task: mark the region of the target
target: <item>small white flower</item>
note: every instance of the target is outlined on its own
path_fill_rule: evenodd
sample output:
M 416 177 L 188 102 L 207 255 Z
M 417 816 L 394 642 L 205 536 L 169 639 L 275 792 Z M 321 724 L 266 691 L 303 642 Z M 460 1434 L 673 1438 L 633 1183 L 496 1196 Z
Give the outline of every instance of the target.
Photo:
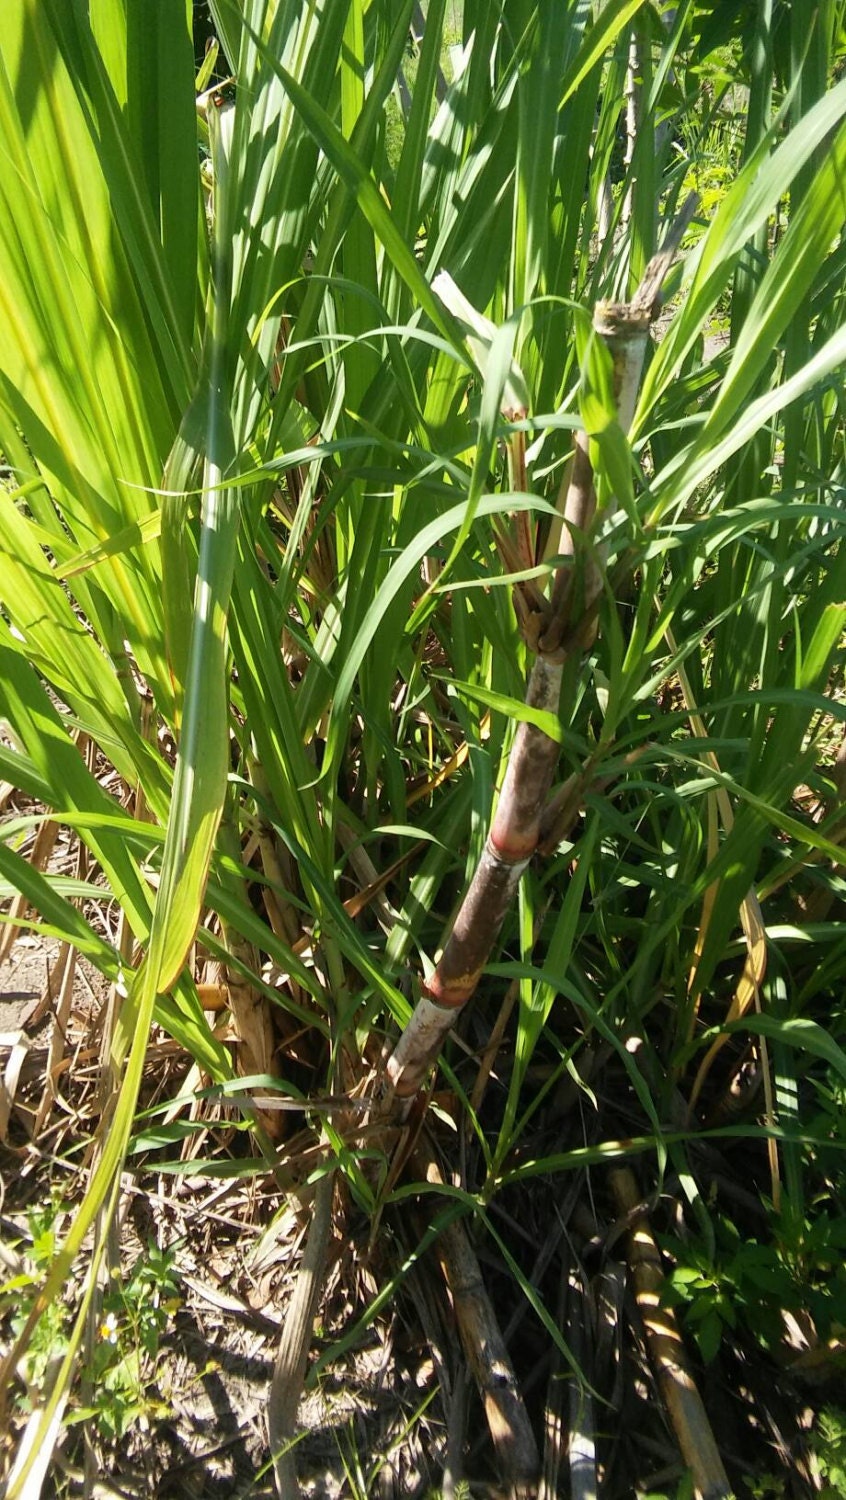
M 100 1324 L 99 1332 L 100 1338 L 112 1344 L 117 1344 L 118 1338 L 119 1327 L 117 1319 L 113 1312 L 109 1312 Z

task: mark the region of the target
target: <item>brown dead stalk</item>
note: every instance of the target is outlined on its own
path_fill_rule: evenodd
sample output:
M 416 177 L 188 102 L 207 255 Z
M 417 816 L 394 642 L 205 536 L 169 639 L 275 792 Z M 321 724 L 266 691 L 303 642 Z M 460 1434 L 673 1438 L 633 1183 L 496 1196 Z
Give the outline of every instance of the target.
M 691 1471 L 697 1500 L 728 1500 L 732 1492 L 705 1409 L 689 1369 L 685 1350 L 675 1317 L 664 1296 L 664 1279 L 659 1251 L 651 1231 L 646 1211 L 640 1207 L 640 1195 L 633 1173 L 626 1167 L 610 1172 L 610 1185 L 621 1214 L 630 1216 L 629 1257 L 637 1304 L 643 1321 L 648 1351 L 682 1456 Z
M 463 1223 L 455 1220 L 439 1233 L 436 1249 L 444 1279 L 450 1294 L 461 1343 L 482 1400 L 501 1475 L 514 1499 L 534 1494 L 541 1461 L 532 1428 L 519 1389 L 514 1369 L 479 1267 L 479 1263 Z M 442 1185 L 444 1180 L 423 1134 L 409 1161 L 416 1179 Z
M 301 1493 L 292 1451 L 296 1443 L 296 1426 L 298 1406 L 303 1386 L 314 1321 L 318 1308 L 331 1232 L 334 1173 L 330 1172 L 319 1179 L 315 1193 L 314 1208 L 304 1253 L 286 1314 L 271 1385 L 268 1409 L 268 1433 L 278 1500 L 298 1500 Z

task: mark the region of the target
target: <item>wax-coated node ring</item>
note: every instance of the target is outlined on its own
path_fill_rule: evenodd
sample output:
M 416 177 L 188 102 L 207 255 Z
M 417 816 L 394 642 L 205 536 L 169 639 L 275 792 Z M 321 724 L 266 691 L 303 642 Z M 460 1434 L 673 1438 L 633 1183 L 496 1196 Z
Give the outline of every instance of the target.
M 629 338 L 647 332 L 654 317 L 653 307 L 641 309 L 633 305 L 598 302 L 595 309 L 593 323 L 595 331 L 608 338 Z

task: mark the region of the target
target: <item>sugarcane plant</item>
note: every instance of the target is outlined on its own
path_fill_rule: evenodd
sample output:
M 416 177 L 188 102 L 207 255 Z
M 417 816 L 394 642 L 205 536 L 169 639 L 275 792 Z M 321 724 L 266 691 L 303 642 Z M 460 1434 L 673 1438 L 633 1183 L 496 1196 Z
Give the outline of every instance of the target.
M 550 796 L 560 757 L 558 737 L 545 731 L 534 718 L 518 723 L 495 812 L 481 857 L 433 972 L 424 981 L 424 991 L 387 1064 L 388 1076 L 399 1099 L 416 1094 L 447 1033 L 475 991 L 525 868 L 538 850 L 555 848 L 570 831 L 591 784 L 585 767 L 578 785 L 568 784 L 565 795 Z M 559 563 L 547 598 L 536 591 L 524 602 L 518 590 L 516 603 L 524 636 L 535 657 L 526 692 L 526 708 L 558 723 L 563 677 L 568 656 L 581 656 L 596 636 L 596 612 L 603 588 L 601 533 L 613 519 L 617 506 L 616 496 L 607 490 L 598 511 L 587 431 L 579 431 L 558 503 L 561 515 Z M 689 200 L 659 253 L 650 262 L 630 304 L 598 303 L 593 325 L 612 358 L 611 407 L 624 435 L 634 414 L 649 330 L 661 307 L 661 287 L 693 210 L 694 200 Z M 516 451 L 514 469 L 525 462 L 522 433 L 511 440 Z M 519 561 L 529 570 L 534 559 L 514 549 Z M 508 410 L 512 419 L 526 416 L 525 410 Z
M 795 910 L 782 908 L 796 881 L 817 901 L 840 890 L 842 808 L 829 773 L 843 623 L 842 413 L 846 81 L 836 81 L 844 5 L 762 6 L 745 44 L 713 34 L 713 5 L 463 0 L 457 36 L 445 0 L 429 0 L 410 96 L 400 90 L 414 8 L 410 0 L 210 0 L 219 52 L 194 58 L 190 0 L 7 0 L 0 37 L 0 638 L 1 776 L 11 792 L 0 845 L 8 928 L 46 932 L 97 967 L 108 985 L 99 1115 L 77 1213 L 0 1367 L 0 1395 L 22 1430 L 7 1495 L 37 1494 L 73 1392 L 73 1368 L 96 1309 L 152 1032 L 162 1028 L 184 1051 L 183 1093 L 234 1101 L 267 1173 L 314 1205 L 314 1241 L 328 1242 L 335 1176 L 375 1226 L 414 1191 L 433 1195 L 444 1246 L 463 1221 L 495 1237 L 487 1209 L 499 1192 L 627 1154 L 657 1154 L 694 1183 L 685 1145 L 723 1038 L 739 1030 L 773 1044 L 765 1129 L 778 1136 L 809 1058 L 846 1069 L 835 1026 L 819 1024 L 843 969 L 831 906 L 814 923 L 828 958 L 789 989 Z M 642 1132 L 568 1152 L 522 1150 L 547 1091 L 597 1056 L 612 1057 L 631 1090 Z M 279 1485 L 294 1490 L 288 1443 L 319 1285 L 316 1250 L 281 1360 L 271 1424 Z M 476 1144 L 475 1177 L 441 1200 L 451 1165 L 419 1131 L 437 1062 Z M 68 1346 L 19 1419 L 27 1343 L 79 1263 L 82 1277 Z M 695 209 L 700 147 L 740 89 L 750 99 L 734 179 L 716 203 Z M 47 861 L 55 827 L 88 851 L 88 877 L 74 882 Z M 320 1127 L 287 1146 L 277 1104 L 311 1098 Z M 771 1155 L 773 1196 L 803 1196 L 796 1144 Z M 498 1037 L 506 1059 L 493 1126 L 479 1112 Z M 734 47 L 731 82 L 700 90 L 715 46 Z M 702 334 L 731 301 L 731 325 L 722 350 L 706 359 Z M 541 1093 L 526 1091 L 534 1057 L 549 1065 Z M 818 817 L 796 810 L 806 780 L 819 800 Z M 523 1277 L 532 1310 L 573 1358 Z

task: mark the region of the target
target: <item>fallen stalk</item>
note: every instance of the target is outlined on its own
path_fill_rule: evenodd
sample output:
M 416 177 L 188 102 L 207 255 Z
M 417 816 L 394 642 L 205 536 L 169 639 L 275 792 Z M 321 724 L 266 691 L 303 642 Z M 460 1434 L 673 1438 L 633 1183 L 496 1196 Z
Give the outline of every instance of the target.
M 501 1475 L 515 1498 L 534 1494 L 540 1467 L 540 1456 L 513 1366 L 481 1273 L 480 1266 L 462 1221 L 455 1221 L 445 1227 L 438 1236 L 436 1251 L 452 1302 L 462 1347 L 482 1400 Z M 412 1170 L 418 1180 L 442 1184 L 444 1177 L 422 1141 L 410 1156 Z
M 637 1304 L 643 1321 L 649 1355 L 683 1458 L 691 1471 L 697 1500 L 727 1500 L 732 1492 L 704 1406 L 689 1369 L 684 1347 L 673 1310 L 666 1304 L 664 1279 L 659 1251 L 651 1231 L 646 1211 L 639 1208 L 640 1196 L 635 1179 L 629 1168 L 611 1171 L 609 1179 L 619 1212 L 632 1217 L 629 1235 L 629 1259 Z

